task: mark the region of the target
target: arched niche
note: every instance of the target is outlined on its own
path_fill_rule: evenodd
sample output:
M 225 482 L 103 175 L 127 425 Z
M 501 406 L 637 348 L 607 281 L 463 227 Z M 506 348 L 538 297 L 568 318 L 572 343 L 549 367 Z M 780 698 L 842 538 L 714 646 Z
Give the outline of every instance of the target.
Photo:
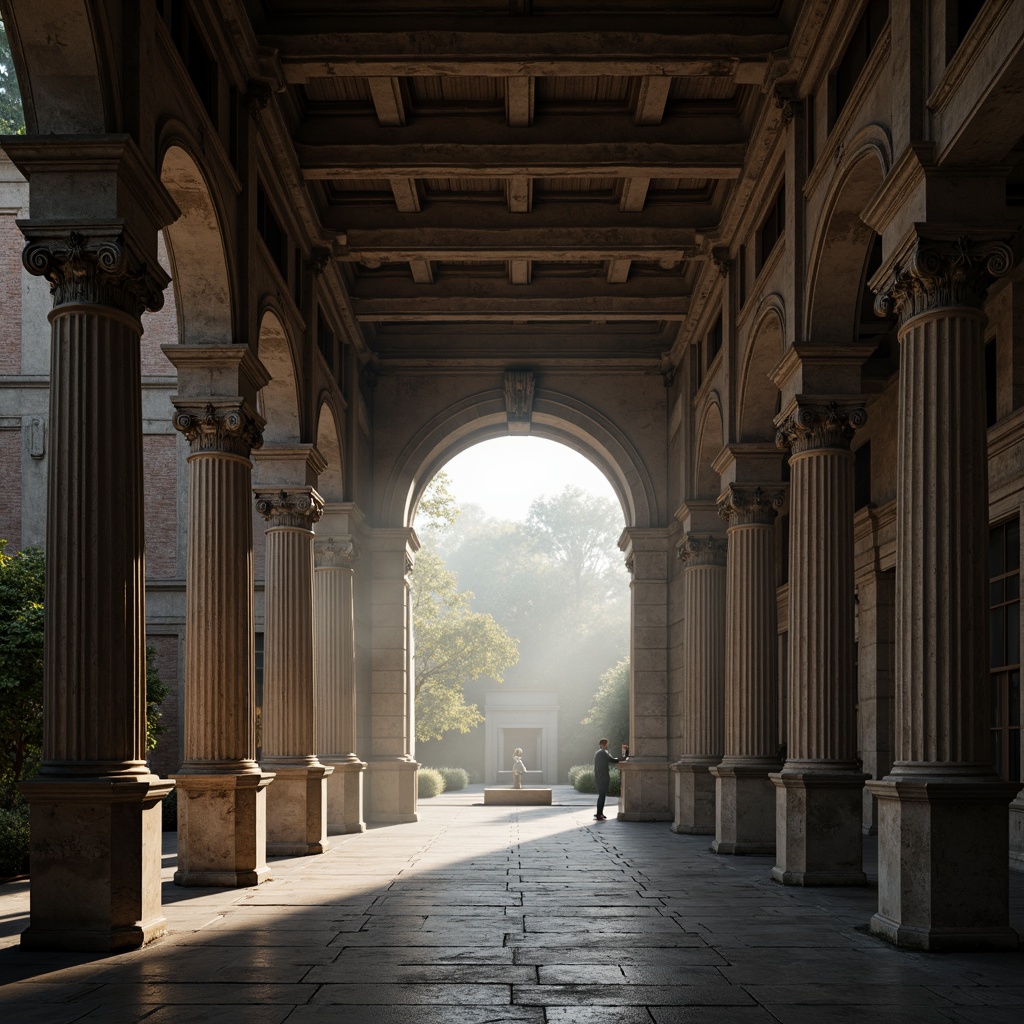
M 806 336 L 811 344 L 835 346 L 853 344 L 858 340 L 866 273 L 876 238 L 875 232 L 861 217 L 884 178 L 890 164 L 886 148 L 887 138 L 882 130 L 873 125 L 855 139 L 849 156 L 837 175 L 811 253 Z
M 774 442 L 776 429 L 773 421 L 778 409 L 779 391 L 770 374 L 784 355 L 785 331 L 781 307 L 771 302 L 760 312 L 742 362 L 738 393 L 738 409 L 737 440 L 742 443 Z
M 697 436 L 696 457 L 694 468 L 694 488 L 695 496 L 698 500 L 713 501 L 718 498 L 720 490 L 720 476 L 711 466 L 724 446 L 724 435 L 722 411 L 717 395 L 712 393 L 701 417 Z
M 657 524 L 659 512 L 653 481 L 638 452 L 622 431 L 597 411 L 574 398 L 539 388 L 535 394 L 530 434 L 564 444 L 590 460 L 608 480 L 618 500 L 627 526 L 649 527 Z M 438 470 L 458 453 L 482 441 L 508 435 L 504 392 L 496 390 L 477 394 L 460 401 L 428 423 L 405 448 L 393 468 L 385 488 L 382 511 L 383 521 L 391 525 L 411 525 L 424 490 Z
M 3 17 L 22 97 L 28 135 L 101 134 L 120 129 L 119 107 L 111 72 L 117 66 L 97 5 L 86 0 L 61 0 L 55 3 L 37 0 L 7 0 L 3 6 Z
M 317 488 L 322 497 L 329 503 L 344 501 L 343 484 L 342 448 L 335 417 L 329 404 L 325 400 L 320 407 L 317 430 L 316 447 L 327 463 L 325 471 L 320 474 Z
M 193 345 L 226 345 L 232 343 L 232 300 L 223 234 L 209 187 L 195 160 L 179 145 L 171 145 L 164 154 L 160 172 L 161 181 L 181 212 L 181 216 L 164 230 L 171 275 L 174 282 L 181 343 Z
M 291 444 L 301 441 L 299 409 L 299 396 L 291 344 L 279 317 L 271 310 L 266 310 L 261 319 L 258 340 L 258 357 L 272 378 L 260 393 L 260 411 L 266 422 L 263 435 L 266 442 Z

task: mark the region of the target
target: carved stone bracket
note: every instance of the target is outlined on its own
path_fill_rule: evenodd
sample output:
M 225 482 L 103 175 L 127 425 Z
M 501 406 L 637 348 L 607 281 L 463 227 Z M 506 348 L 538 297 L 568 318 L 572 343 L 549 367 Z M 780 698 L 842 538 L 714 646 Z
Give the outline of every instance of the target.
M 68 304 L 88 303 L 112 307 L 139 318 L 145 310 L 156 311 L 163 306 L 163 291 L 167 278 L 163 272 L 155 273 L 132 255 L 121 233 L 89 238 L 74 229 L 65 236 L 29 240 L 22 253 L 24 266 L 30 275 L 44 277 L 49 281 L 55 307 Z
M 768 493 L 760 487 L 745 487 L 733 485 L 719 498 L 718 515 L 732 526 L 749 525 L 771 525 L 776 519 L 784 500 L 783 492 L 779 491 Z
M 866 422 L 866 411 L 860 402 L 842 402 L 833 400 L 821 403 L 800 401 L 792 412 L 777 424 L 776 444 L 780 448 L 790 450 L 792 454 L 815 449 L 849 449 L 854 432 Z
M 251 451 L 262 447 L 263 420 L 244 403 L 227 404 L 175 402 L 176 410 L 172 423 L 188 440 L 192 454 L 203 452 L 222 452 L 248 457 Z
M 712 535 L 707 535 L 688 533 L 677 546 L 677 556 L 687 568 L 698 566 L 725 566 L 727 557 L 727 543 L 724 538 Z
M 951 307 L 968 307 L 980 309 L 992 280 L 1006 274 L 1013 266 L 1013 255 L 1009 245 L 999 241 L 974 242 L 965 235 L 950 241 L 936 241 L 921 237 L 916 241 L 908 257 L 897 269 L 891 282 L 879 290 L 875 302 L 875 312 L 880 316 L 898 315 L 901 325 L 915 315 Z
M 507 416 L 509 433 L 515 435 L 525 435 L 529 433 L 531 421 L 535 384 L 533 371 L 524 370 L 510 370 L 505 372 L 504 385 Z
M 315 541 L 314 548 L 315 568 L 351 568 L 359 557 L 360 549 L 354 537 L 350 535 L 331 537 Z
M 288 489 L 254 489 L 257 512 L 267 521 L 268 527 L 291 527 L 310 530 L 314 524 L 320 520 L 324 510 L 324 501 L 314 489 L 307 487 Z
M 728 255 L 728 249 L 717 247 L 712 249 L 711 253 L 712 261 L 718 272 L 723 278 L 728 276 L 732 269 L 734 262 Z

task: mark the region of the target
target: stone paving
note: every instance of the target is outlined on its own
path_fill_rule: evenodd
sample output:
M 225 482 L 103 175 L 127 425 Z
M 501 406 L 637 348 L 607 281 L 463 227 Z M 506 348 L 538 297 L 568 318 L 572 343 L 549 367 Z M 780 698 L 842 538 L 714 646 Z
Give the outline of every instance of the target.
M 554 807 L 484 807 L 480 787 L 421 803 L 421 821 L 344 838 L 325 856 L 274 860 L 275 881 L 249 890 L 183 890 L 173 886 L 173 835 L 165 857 L 165 902 L 171 934 L 142 951 L 107 957 L 22 952 L 15 944 L 26 922 L 27 885 L 0 887 L 0 1021 L 16 1024 L 187 1022 L 191 1024 L 544 1024 L 763 1024 L 849 1024 L 1020 1024 L 1024 1016 L 1024 953 L 935 955 L 900 952 L 865 933 L 875 903 L 875 890 L 786 889 L 768 880 L 772 858 L 714 856 L 706 838 L 672 835 L 667 825 L 592 821 L 592 803 L 566 787 L 556 787 Z M 1024 875 L 1012 874 L 1013 924 L 1024 930 Z

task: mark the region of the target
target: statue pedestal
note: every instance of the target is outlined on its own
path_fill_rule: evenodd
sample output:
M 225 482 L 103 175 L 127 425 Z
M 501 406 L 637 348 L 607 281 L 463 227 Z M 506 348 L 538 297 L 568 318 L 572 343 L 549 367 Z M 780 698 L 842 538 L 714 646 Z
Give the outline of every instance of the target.
M 552 802 L 552 790 L 548 788 L 522 789 L 500 788 L 484 788 L 484 805 L 539 805 L 550 806 Z

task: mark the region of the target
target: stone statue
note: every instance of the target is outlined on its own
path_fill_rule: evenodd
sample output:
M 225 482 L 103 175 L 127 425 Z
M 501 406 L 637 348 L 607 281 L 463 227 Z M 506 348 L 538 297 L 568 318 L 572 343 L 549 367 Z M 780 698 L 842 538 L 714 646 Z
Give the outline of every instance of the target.
M 522 789 L 522 776 L 527 770 L 522 759 L 523 749 L 517 747 L 513 752 L 512 785 L 512 789 Z

